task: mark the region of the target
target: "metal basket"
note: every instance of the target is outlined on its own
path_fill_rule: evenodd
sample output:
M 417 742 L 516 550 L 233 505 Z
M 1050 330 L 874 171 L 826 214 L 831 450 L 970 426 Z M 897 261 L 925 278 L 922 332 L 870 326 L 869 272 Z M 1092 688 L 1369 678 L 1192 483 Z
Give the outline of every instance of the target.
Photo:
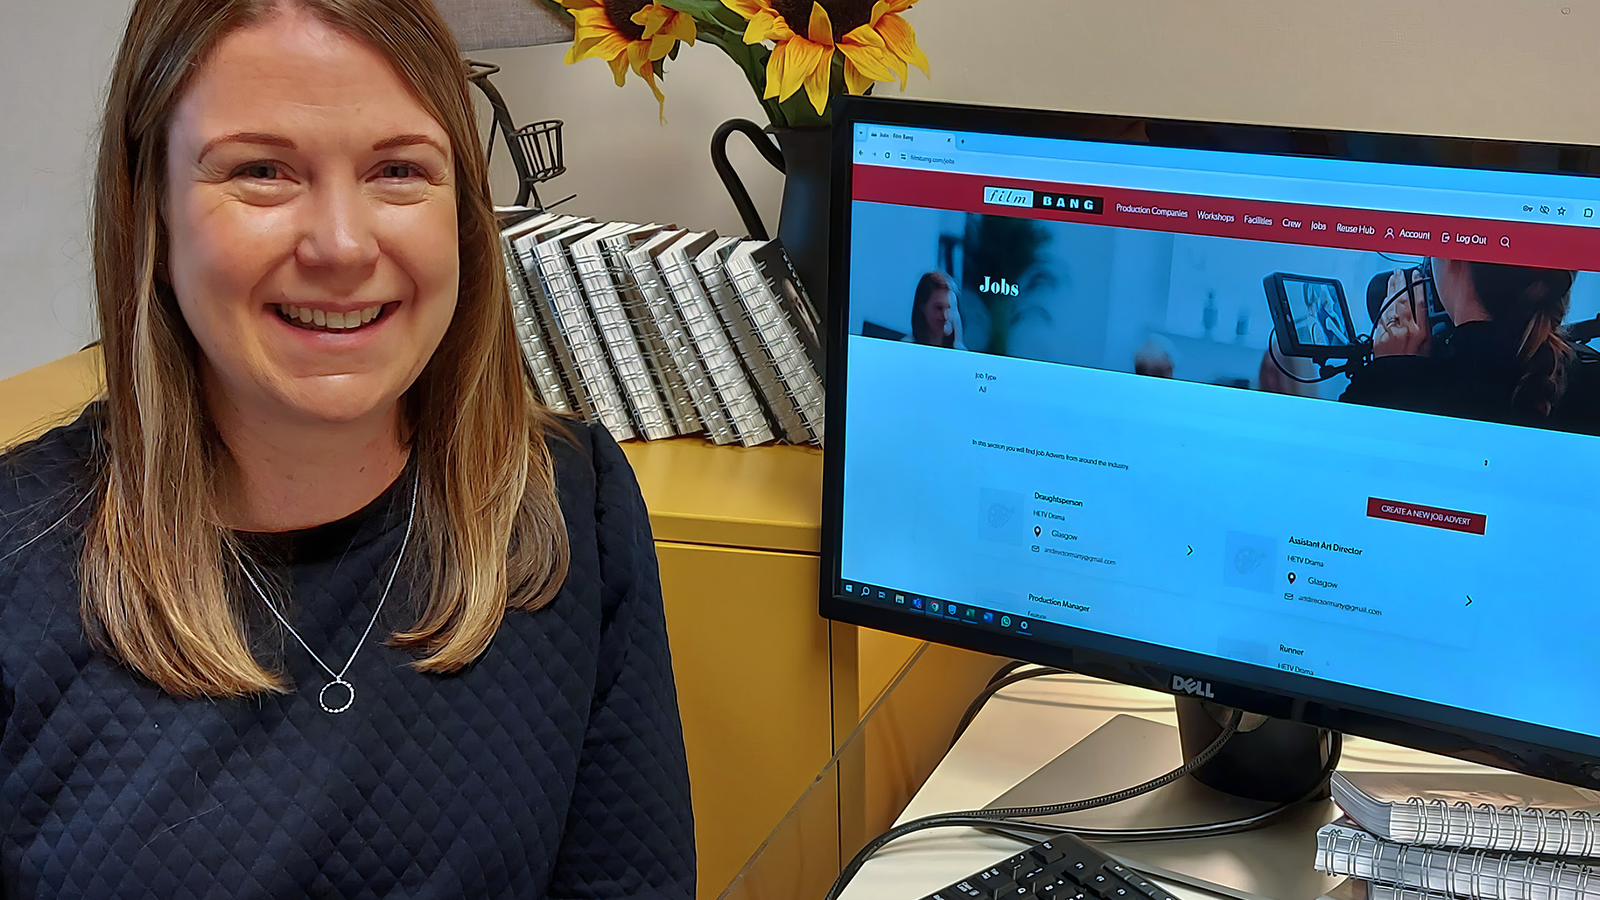
M 534 183 L 541 183 L 565 173 L 562 137 L 563 120 L 551 119 L 533 123 L 516 130 L 511 136 L 511 140 L 522 152 L 528 164 L 528 171 L 523 175 L 524 179 Z

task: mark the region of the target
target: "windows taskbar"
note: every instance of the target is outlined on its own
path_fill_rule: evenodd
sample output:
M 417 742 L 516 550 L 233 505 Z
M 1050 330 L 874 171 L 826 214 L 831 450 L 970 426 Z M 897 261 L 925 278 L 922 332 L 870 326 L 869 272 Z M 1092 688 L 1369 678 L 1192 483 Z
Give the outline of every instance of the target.
M 840 581 L 840 588 L 843 598 L 897 609 L 916 615 L 1028 636 L 1044 636 L 1062 627 L 1042 620 L 985 608 L 965 603 L 934 598 L 881 586 L 851 581 Z

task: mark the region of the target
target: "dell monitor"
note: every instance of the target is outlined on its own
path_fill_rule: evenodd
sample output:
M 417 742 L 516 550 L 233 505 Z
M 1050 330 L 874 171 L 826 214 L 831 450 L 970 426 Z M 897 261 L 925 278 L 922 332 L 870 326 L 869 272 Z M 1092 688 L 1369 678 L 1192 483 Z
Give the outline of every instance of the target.
M 1585 147 L 1124 118 L 860 98 L 839 106 L 833 136 L 828 418 L 821 610 L 829 618 L 1095 675 L 1332 731 L 1352 733 L 1600 790 L 1600 600 L 1590 574 L 1600 490 L 1600 359 L 1587 345 L 1600 304 L 1600 151 Z

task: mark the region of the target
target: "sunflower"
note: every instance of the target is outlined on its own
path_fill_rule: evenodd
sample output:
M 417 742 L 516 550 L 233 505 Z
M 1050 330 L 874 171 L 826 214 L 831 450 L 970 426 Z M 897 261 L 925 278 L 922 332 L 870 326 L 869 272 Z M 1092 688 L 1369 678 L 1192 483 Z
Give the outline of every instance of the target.
M 929 74 L 928 59 L 916 43 L 914 30 L 900 14 L 919 0 L 877 0 L 869 6 L 866 0 L 833 0 L 826 6 L 818 0 L 806 5 L 805 0 L 721 0 L 728 7 L 749 21 L 743 38 L 747 45 L 770 40 L 775 44 L 767 63 L 765 99 L 786 100 L 803 86 L 819 116 L 826 107 L 835 49 L 843 55 L 845 87 L 852 94 L 864 93 L 873 82 L 899 80 L 903 90 L 911 64 Z
M 565 58 L 567 65 L 591 57 L 604 59 L 611 66 L 617 86 L 623 86 L 628 68 L 645 80 L 659 102 L 664 104 L 664 96 L 656 83 L 656 64 L 674 50 L 679 40 L 693 45 L 697 34 L 694 20 L 690 15 L 676 11 L 651 0 L 560 0 L 562 6 L 570 12 L 575 22 L 574 41 Z

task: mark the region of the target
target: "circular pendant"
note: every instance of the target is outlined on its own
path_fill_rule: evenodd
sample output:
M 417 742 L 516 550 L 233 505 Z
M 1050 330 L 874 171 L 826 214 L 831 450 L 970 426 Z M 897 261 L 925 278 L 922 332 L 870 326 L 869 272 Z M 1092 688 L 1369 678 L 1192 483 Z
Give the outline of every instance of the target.
M 337 678 L 324 686 L 318 694 L 318 701 L 324 711 L 333 714 L 341 713 L 349 709 L 353 703 L 354 695 L 354 686 L 341 678 Z M 346 693 L 342 703 L 334 704 L 329 701 L 329 690 L 338 687 L 342 687 Z M 336 700 L 341 699 L 336 691 L 331 699 Z

